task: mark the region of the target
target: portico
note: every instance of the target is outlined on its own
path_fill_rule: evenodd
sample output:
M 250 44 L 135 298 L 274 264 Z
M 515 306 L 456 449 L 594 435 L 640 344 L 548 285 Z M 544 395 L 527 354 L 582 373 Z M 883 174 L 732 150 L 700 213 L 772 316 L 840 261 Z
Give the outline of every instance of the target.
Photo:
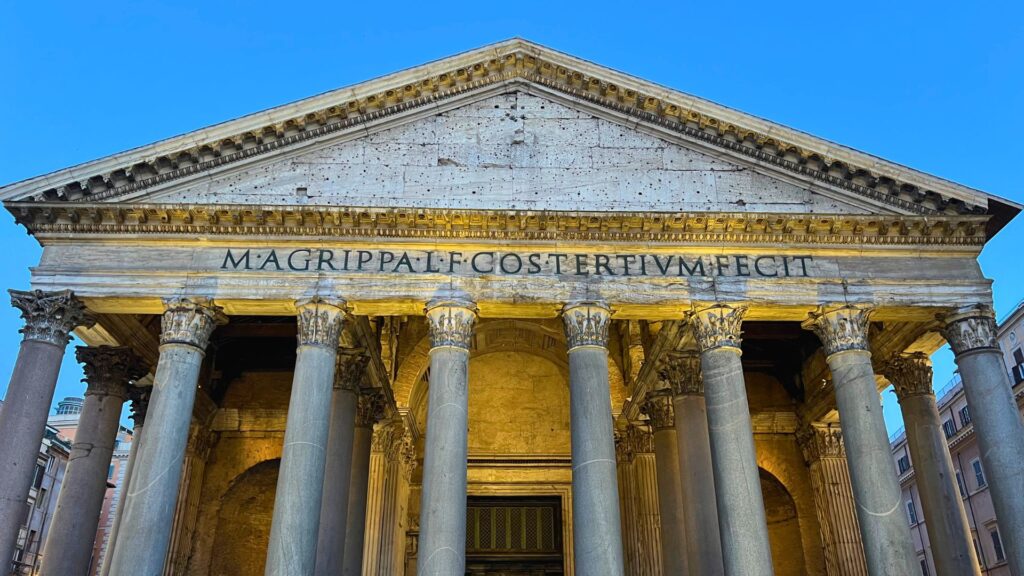
M 327 94 L 260 118 L 243 118 L 187 141 L 168 141 L 155 160 L 126 153 L 94 166 L 97 176 L 50 188 L 67 173 L 0 189 L 8 208 L 45 248 L 31 279 L 39 302 L 63 293 L 71 308 L 27 314 L 28 325 L 61 323 L 91 346 L 120 346 L 155 366 L 144 440 L 133 459 L 128 496 L 110 561 L 110 574 L 485 574 L 513 568 L 523 574 L 607 575 L 914 574 L 918 569 L 877 402 L 884 362 L 904 354 L 930 353 L 950 339 L 968 387 L 997 377 L 990 353 L 991 288 L 975 261 L 986 240 L 1020 209 L 1011 203 L 701 101 L 675 93 L 531 44 L 513 41 L 362 85 L 351 102 Z M 992 481 L 1006 541 L 1024 521 L 1012 495 L 1024 491 L 1024 434 L 991 453 Z M 990 397 L 975 397 L 977 432 L 991 438 L 1020 425 Z M 36 390 L 53 385 L 17 371 L 12 382 Z M 17 525 L 0 514 L 0 544 L 17 536 Z M 59 366 L 60 353 L 48 349 L 38 366 Z M 5 406 L 0 431 L 16 418 Z

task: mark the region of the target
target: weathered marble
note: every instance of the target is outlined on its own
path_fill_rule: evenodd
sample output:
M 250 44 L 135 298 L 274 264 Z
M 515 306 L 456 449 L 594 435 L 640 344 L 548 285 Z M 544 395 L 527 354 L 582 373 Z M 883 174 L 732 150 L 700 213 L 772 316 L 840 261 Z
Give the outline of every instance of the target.
M 148 373 L 149 369 L 129 347 L 78 347 L 77 359 L 83 363 L 88 385 L 67 469 L 59 494 L 51 528 L 46 540 L 40 574 L 47 576 L 85 575 L 89 572 L 93 551 L 93 540 L 96 534 L 107 486 L 108 470 L 117 436 L 122 405 L 128 398 L 130 384 Z
M 13 558 L 18 533 L 25 516 L 25 504 L 27 500 L 65 347 L 70 337 L 70 331 L 80 325 L 91 325 L 93 321 L 80 301 L 69 291 L 47 293 L 42 291 L 24 292 L 11 290 L 12 304 L 20 310 L 26 325 L 20 330 L 24 337 L 19 350 L 0 416 L 0 487 L 0 545 L 0 563 Z M 0 570 L 6 570 L 6 564 L 0 564 Z
M 317 537 L 321 506 L 327 443 L 330 424 L 331 395 L 335 374 L 338 345 L 345 311 L 342 301 L 316 298 L 298 303 L 298 348 L 279 475 L 265 572 L 267 576 L 306 576 L 315 570 Z

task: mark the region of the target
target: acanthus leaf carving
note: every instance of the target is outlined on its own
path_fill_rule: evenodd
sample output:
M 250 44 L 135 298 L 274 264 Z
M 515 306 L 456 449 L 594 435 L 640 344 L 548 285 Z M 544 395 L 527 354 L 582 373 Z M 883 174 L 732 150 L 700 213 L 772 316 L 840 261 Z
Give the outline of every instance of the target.
M 207 347 L 211 335 L 216 326 L 228 322 L 221 308 L 205 300 L 182 298 L 170 299 L 165 304 L 165 311 L 162 317 L 160 344 L 182 344 L 192 346 L 204 351 Z
M 822 306 L 816 311 L 810 313 L 808 319 L 804 321 L 802 325 L 804 329 L 812 330 L 820 339 L 826 356 L 846 351 L 854 350 L 869 351 L 868 332 L 870 317 L 874 310 L 870 307 L 854 305 L 841 305 L 839 306 Z
M 445 347 L 453 347 L 468 350 L 472 348 L 473 328 L 476 320 L 477 310 L 476 305 L 467 300 L 454 299 L 450 300 L 436 300 L 429 303 L 426 308 L 425 312 L 430 334 L 432 348 Z
M 149 373 L 150 367 L 129 347 L 100 346 L 96 347 L 78 346 L 76 350 L 76 358 L 82 364 L 85 377 L 83 381 L 87 383 L 87 395 L 91 394 L 116 396 L 124 400 L 129 398 L 129 386 L 137 380 Z
M 689 321 L 699 348 L 701 352 L 721 348 L 731 348 L 740 349 L 741 345 L 742 325 L 743 318 L 747 311 L 747 306 L 717 303 L 709 306 L 697 308 L 689 314 Z
M 846 454 L 841 429 L 834 425 L 808 424 L 799 429 L 796 434 L 797 441 L 802 451 L 805 460 L 808 464 L 819 461 L 824 458 L 845 458 Z
M 974 305 L 939 318 L 945 325 L 940 331 L 956 355 L 978 349 L 998 349 L 996 337 L 997 329 L 993 310 L 988 305 Z
M 314 297 L 296 303 L 298 328 L 297 333 L 298 346 L 312 346 L 325 347 L 334 349 L 338 347 L 345 314 L 345 303 L 341 300 Z
M 568 350 L 585 346 L 607 347 L 611 317 L 611 310 L 605 303 L 594 301 L 576 302 L 568 304 L 564 307 L 562 314 Z
M 69 342 L 71 331 L 80 326 L 90 327 L 95 324 L 95 319 L 86 309 L 83 303 L 75 297 L 72 291 L 68 290 L 49 292 L 38 290 L 27 291 L 9 290 L 13 306 L 19 309 L 26 324 L 19 331 L 23 334 L 24 340 L 31 340 L 45 342 L 63 347 Z
M 664 386 L 671 389 L 673 394 L 677 396 L 684 395 L 703 395 L 704 391 L 700 355 L 694 351 L 671 351 L 664 356 L 659 364 L 658 376 Z
M 675 427 L 675 418 L 673 402 L 669 390 L 659 390 L 648 395 L 647 399 L 640 411 L 647 415 L 651 425 L 655 431 L 670 429 Z
M 907 397 L 923 395 L 934 395 L 934 391 L 932 386 L 933 372 L 931 364 L 927 355 L 919 352 L 910 354 L 894 354 L 883 367 L 882 372 L 885 377 L 894 387 L 897 397 L 901 401 Z

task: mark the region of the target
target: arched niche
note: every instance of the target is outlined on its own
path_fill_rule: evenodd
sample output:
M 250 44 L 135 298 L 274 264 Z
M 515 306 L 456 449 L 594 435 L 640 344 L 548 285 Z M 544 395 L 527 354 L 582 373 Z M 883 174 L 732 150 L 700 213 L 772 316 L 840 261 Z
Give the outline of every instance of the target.
M 768 527 L 775 576 L 799 576 L 807 574 L 802 542 L 798 511 L 793 498 L 788 490 L 775 476 L 763 469 L 759 469 L 759 474 Z
M 245 576 L 264 573 L 280 460 L 274 459 L 256 464 L 237 477 L 222 497 L 216 523 L 214 541 L 210 564 L 209 574 L 220 576 Z
M 474 333 L 474 345 L 471 352 L 470 379 L 478 377 L 490 369 L 482 364 L 474 370 L 474 360 L 488 355 L 504 353 L 523 359 L 529 358 L 549 363 L 557 368 L 564 376 L 563 382 L 568 386 L 568 363 L 566 346 L 559 319 L 534 321 L 507 319 L 494 320 L 481 320 Z M 424 336 L 405 358 L 399 367 L 394 386 L 395 399 L 400 409 L 408 410 L 419 431 L 425 431 L 425 420 L 430 346 L 429 337 Z M 614 413 L 620 410 L 628 394 L 621 367 L 613 354 L 609 355 L 610 404 Z M 517 364 L 511 363 L 506 369 L 514 374 L 522 371 L 523 363 Z

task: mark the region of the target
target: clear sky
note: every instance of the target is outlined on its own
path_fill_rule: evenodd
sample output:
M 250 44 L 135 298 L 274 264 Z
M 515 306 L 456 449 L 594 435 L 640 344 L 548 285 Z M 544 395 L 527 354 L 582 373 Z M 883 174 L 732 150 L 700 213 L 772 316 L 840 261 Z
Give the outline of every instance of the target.
M 520 37 L 998 195 L 1024 203 L 1024 7 L 1018 2 L 868 2 L 845 3 L 757 2 L 598 2 L 344 3 L 230 1 L 204 2 L 0 2 L 0 184 L 27 178 L 515 36 Z M 1021 260 L 1024 216 L 1011 223 L 982 253 L 982 267 L 994 283 L 997 314 L 1006 314 L 1024 295 Z M 4 287 L 28 288 L 28 268 L 37 261 L 41 249 L 5 211 L 0 216 L 0 245 L 6 255 L 0 274 Z M 4 395 L 20 339 L 17 311 L 5 305 L 0 306 L 0 395 Z M 55 398 L 82 393 L 81 371 L 68 353 Z M 937 389 L 953 375 L 952 355 L 945 349 L 934 356 Z M 883 394 L 890 430 L 900 426 L 898 408 L 892 393 Z

